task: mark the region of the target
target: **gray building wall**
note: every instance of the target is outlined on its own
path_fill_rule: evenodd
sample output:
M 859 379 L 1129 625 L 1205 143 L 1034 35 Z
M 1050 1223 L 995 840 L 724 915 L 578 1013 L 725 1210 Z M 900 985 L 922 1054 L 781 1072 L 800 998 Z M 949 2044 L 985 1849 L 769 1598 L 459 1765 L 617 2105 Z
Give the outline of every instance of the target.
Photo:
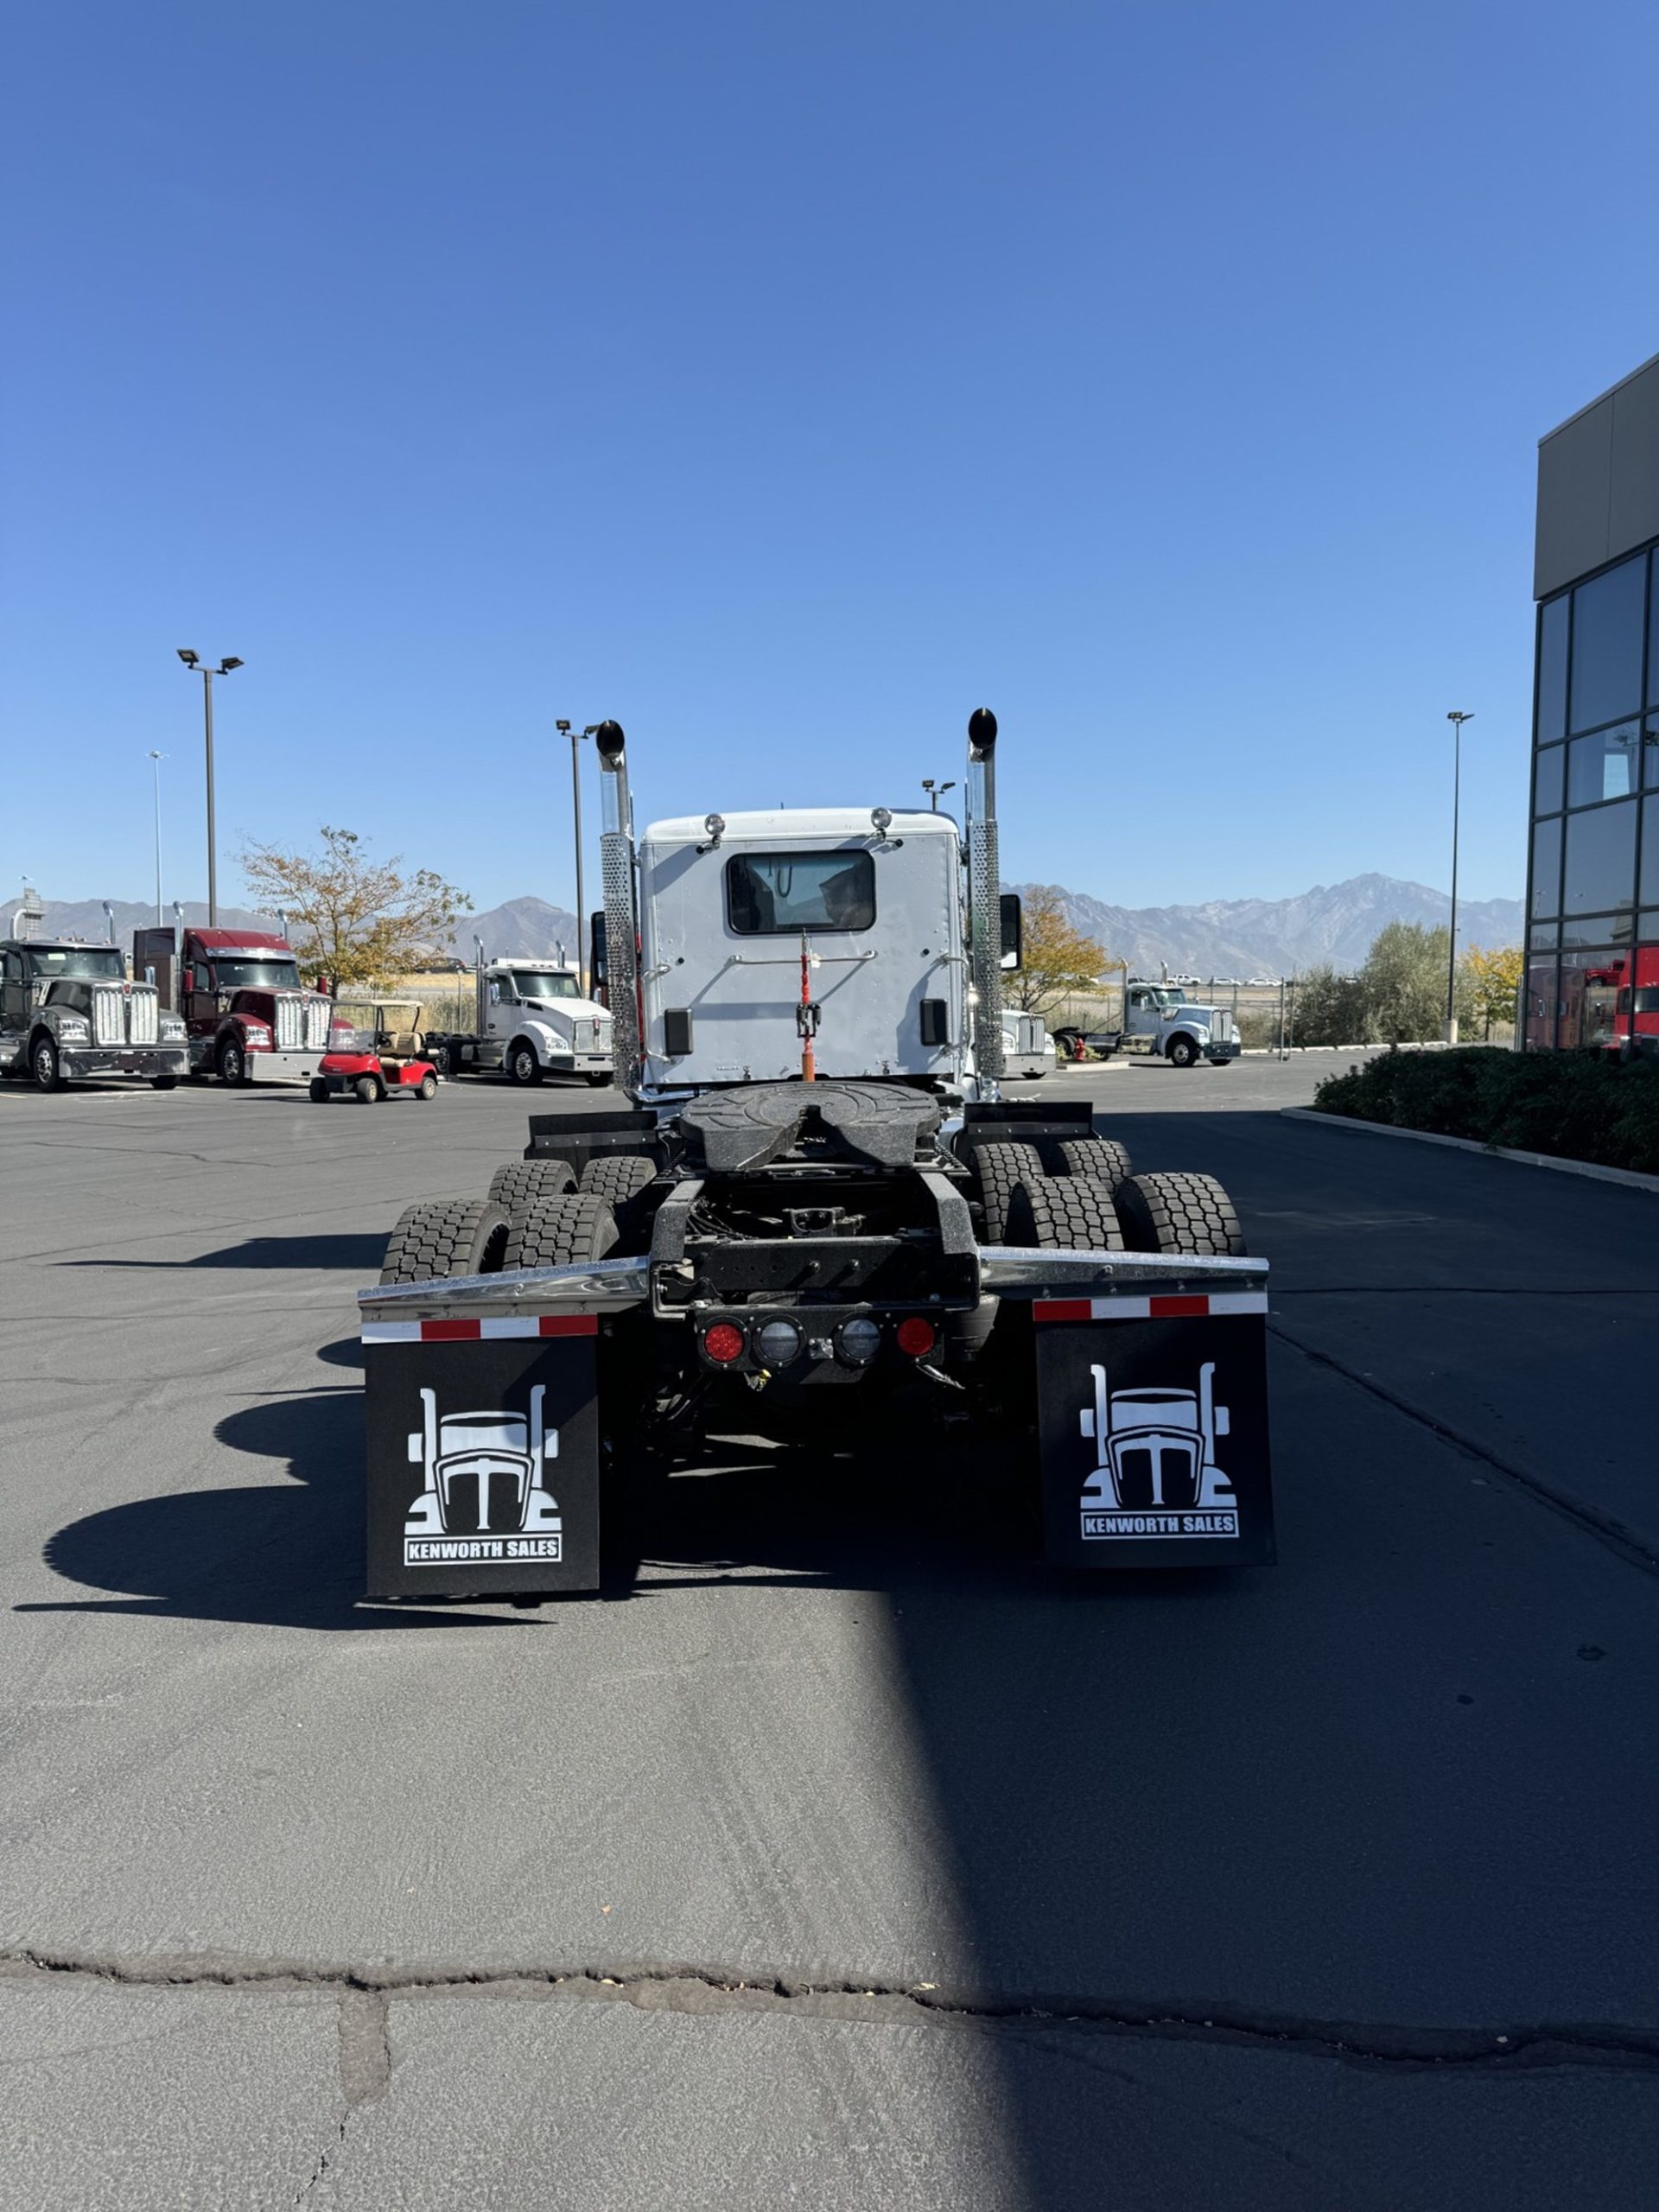
M 1540 441 L 1534 596 L 1541 598 L 1659 535 L 1659 354 Z

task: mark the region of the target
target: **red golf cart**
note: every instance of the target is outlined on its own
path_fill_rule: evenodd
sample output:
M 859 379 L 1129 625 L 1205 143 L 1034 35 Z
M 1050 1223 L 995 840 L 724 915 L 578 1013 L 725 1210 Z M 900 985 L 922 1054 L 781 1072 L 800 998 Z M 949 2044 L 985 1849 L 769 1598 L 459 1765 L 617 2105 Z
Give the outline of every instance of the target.
M 351 1095 L 362 1103 L 376 1103 L 401 1095 L 424 1102 L 436 1096 L 439 1079 L 436 1069 L 423 1056 L 423 1040 L 419 1026 L 423 1008 L 419 1001 L 359 1001 L 340 1000 L 334 1008 L 327 1049 L 308 1088 L 312 1103 L 324 1103 L 336 1096 Z

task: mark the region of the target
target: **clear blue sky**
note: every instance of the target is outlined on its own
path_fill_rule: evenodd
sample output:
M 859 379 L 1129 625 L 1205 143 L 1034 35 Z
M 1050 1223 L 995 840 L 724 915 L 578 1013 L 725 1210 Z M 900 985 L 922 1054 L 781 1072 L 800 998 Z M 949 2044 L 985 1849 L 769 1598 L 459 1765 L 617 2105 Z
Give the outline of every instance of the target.
M 273 7 L 57 0 L 10 12 L 4 38 L 3 779 L 0 895 L 28 870 L 49 896 L 148 895 L 150 747 L 164 750 L 168 897 L 202 892 L 200 693 L 173 648 L 246 660 L 219 689 L 221 895 L 235 896 L 239 837 L 304 842 L 327 819 L 441 869 L 483 906 L 525 891 L 570 900 L 568 760 L 555 717 L 625 721 L 642 815 L 778 802 L 914 803 L 922 775 L 959 776 L 965 715 L 983 700 L 1003 721 L 1004 868 L 1135 905 L 1285 893 L 1373 868 L 1444 886 L 1450 834 L 1446 708 L 1469 708 L 1464 884 L 1473 897 L 1521 890 L 1535 438 L 1658 347 L 1652 156 L 1659 15 L 1643 4 L 1079 5 L 1001 0 L 632 0 L 627 6 L 308 0 Z

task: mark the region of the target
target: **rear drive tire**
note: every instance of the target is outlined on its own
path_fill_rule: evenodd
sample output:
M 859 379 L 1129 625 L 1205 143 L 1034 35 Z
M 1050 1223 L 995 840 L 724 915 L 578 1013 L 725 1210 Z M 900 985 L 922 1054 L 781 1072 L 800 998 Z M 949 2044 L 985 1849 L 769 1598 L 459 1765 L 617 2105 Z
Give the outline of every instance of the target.
M 1042 1178 L 1020 1185 L 1010 1206 L 1009 1243 L 1030 1248 L 1112 1252 L 1124 1249 L 1123 1236 L 1114 1205 L 1112 1188 L 1090 1176 Z
M 619 1243 L 619 1228 L 609 1205 L 599 1196 L 576 1193 L 541 1199 L 512 1217 L 504 1263 L 507 1270 L 579 1264 L 604 1257 Z
M 438 1080 L 435 1073 L 428 1073 L 416 1088 L 416 1097 L 422 1102 L 429 1102 L 438 1095 Z
M 308 1086 L 308 1097 L 313 1103 L 326 1103 L 329 1096 L 329 1086 L 325 1078 L 315 1077 L 310 1080 Z
M 169 1091 L 177 1087 L 179 1077 L 175 1075 L 167 1074 L 150 1078 L 150 1087 L 156 1091 Z
M 41 1036 L 31 1050 L 30 1066 L 36 1088 L 44 1092 L 56 1092 L 64 1087 L 59 1052 L 54 1040 L 49 1036 Z
M 612 1073 L 587 1074 L 585 1079 L 589 1087 L 597 1088 L 610 1085 L 614 1080 Z
M 489 1186 L 489 1198 L 511 1213 L 525 1211 L 540 1199 L 554 1198 L 573 1192 L 577 1187 L 575 1172 L 568 1161 L 552 1157 L 506 1163 L 497 1170 Z
M 998 1245 L 1007 1242 L 1010 1204 L 1017 1189 L 1026 1181 L 1043 1179 L 1042 1160 L 1035 1146 L 1018 1141 L 977 1145 L 974 1155 L 984 1217 L 984 1242 Z
M 581 1192 L 599 1197 L 609 1203 L 618 1224 L 620 1241 L 626 1252 L 642 1250 L 646 1243 L 647 1211 L 643 1194 L 658 1178 L 655 1162 L 640 1155 L 611 1154 L 591 1157 L 583 1168 L 578 1186 Z
M 397 1223 L 388 1243 L 378 1279 L 382 1286 L 501 1271 L 511 1224 L 505 1209 L 487 1200 L 449 1198 L 422 1202 L 407 1209 Z
M 1130 1177 L 1113 1194 L 1128 1250 L 1194 1255 L 1246 1256 L 1247 1248 L 1232 1203 L 1218 1180 L 1205 1174 L 1169 1172 Z
M 543 1071 L 532 1044 L 524 1039 L 517 1039 L 510 1045 L 504 1059 L 504 1067 L 509 1080 L 520 1087 L 532 1087 L 541 1083 Z
M 1131 1174 L 1131 1161 L 1127 1148 L 1119 1142 L 1093 1135 L 1084 1138 L 1061 1140 L 1057 1147 L 1065 1175 L 1090 1179 L 1104 1185 L 1109 1190 L 1114 1190 Z
M 1171 1065 L 1176 1067 L 1185 1069 L 1195 1065 L 1199 1057 L 1198 1048 L 1190 1037 L 1178 1036 L 1171 1039 L 1164 1055 Z

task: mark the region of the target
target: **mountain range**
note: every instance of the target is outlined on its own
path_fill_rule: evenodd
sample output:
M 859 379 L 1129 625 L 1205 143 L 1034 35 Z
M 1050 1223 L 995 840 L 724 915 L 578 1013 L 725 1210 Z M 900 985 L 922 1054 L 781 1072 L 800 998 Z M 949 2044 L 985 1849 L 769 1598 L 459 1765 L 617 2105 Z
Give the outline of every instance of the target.
M 1444 927 L 1451 916 L 1448 895 L 1427 887 L 1374 873 L 1280 900 L 1240 899 L 1164 908 L 1127 909 L 1054 886 L 1018 885 L 1024 896 L 1040 889 L 1053 891 L 1072 925 L 1102 944 L 1113 959 L 1128 961 L 1131 973 L 1156 976 L 1160 967 L 1204 978 L 1288 976 L 1324 963 L 1344 972 L 1358 969 L 1378 931 L 1393 921 Z M 1459 946 L 1512 946 L 1522 939 L 1522 903 L 1519 899 L 1464 900 L 1459 902 Z
M 1161 969 L 1204 977 L 1288 975 L 1325 962 L 1342 970 L 1357 968 L 1378 931 L 1394 920 L 1444 926 L 1450 914 L 1447 895 L 1427 887 L 1370 873 L 1281 900 L 1241 899 L 1147 909 L 1125 909 L 1057 886 L 1016 885 L 1027 897 L 1039 890 L 1052 890 L 1073 926 L 1098 941 L 1112 959 L 1127 961 L 1132 972 L 1155 975 Z M 461 919 L 441 950 L 471 962 L 474 936 L 482 938 L 487 956 L 551 957 L 562 944 L 567 958 L 575 960 L 577 930 L 570 912 L 528 894 Z M 1521 900 L 1461 901 L 1458 929 L 1461 945 L 1506 946 L 1520 942 L 1523 928 Z M 101 900 L 45 901 L 45 931 L 101 941 L 107 933 Z M 154 906 L 134 901 L 113 901 L 117 941 L 130 947 L 133 929 L 153 920 Z M 276 930 L 274 918 L 222 906 L 220 926 Z M 205 923 L 205 905 L 186 903 L 187 924 Z

